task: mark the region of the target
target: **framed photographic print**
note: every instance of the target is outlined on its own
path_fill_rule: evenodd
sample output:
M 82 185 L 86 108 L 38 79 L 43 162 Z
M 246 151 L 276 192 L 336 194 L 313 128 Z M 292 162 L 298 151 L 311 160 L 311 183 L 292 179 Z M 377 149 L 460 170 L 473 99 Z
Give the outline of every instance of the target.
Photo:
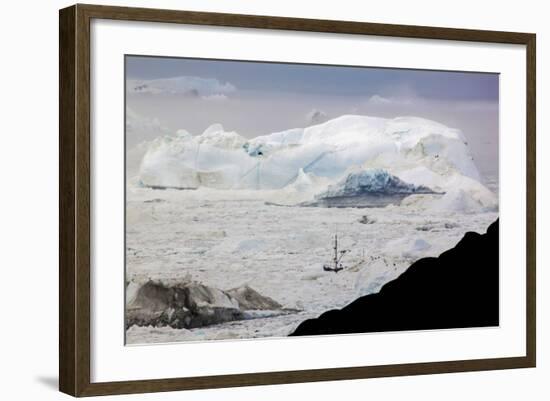
M 76 396 L 131 393 L 531 367 L 535 367 L 535 34 L 86 5 L 76 5 L 60 11 L 60 391 Z

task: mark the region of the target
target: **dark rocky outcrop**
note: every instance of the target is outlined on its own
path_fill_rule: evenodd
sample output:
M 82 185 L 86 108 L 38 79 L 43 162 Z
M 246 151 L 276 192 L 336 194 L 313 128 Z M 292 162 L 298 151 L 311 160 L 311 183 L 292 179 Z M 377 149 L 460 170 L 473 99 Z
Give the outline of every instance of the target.
M 307 320 L 300 324 L 291 336 L 414 330 L 497 326 L 499 322 L 499 227 L 498 220 L 488 227 L 487 234 L 468 232 L 455 247 L 443 253 L 438 258 L 424 258 L 415 262 L 399 277 L 383 286 L 379 293 L 363 296 L 340 310 L 332 310 L 322 314 L 319 318 Z
M 245 312 L 252 310 L 282 310 L 282 306 L 270 298 L 263 296 L 248 286 L 236 288 L 228 291 L 224 291 L 194 282 L 185 282 L 172 285 L 166 285 L 160 282 L 149 281 L 141 285 L 131 283 L 127 288 L 126 329 L 133 325 L 161 327 L 166 326 L 179 329 L 184 328 L 189 329 L 249 318 L 250 314 Z M 129 292 L 130 286 L 135 286 Z

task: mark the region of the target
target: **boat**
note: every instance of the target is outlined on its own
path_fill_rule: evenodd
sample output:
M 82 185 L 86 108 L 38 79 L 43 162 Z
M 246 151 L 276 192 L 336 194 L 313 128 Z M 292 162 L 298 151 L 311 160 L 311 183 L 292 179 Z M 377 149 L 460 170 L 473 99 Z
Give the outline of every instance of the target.
M 334 255 L 332 260 L 330 264 L 323 264 L 323 270 L 332 272 L 337 273 L 343 270 L 348 266 L 343 266 L 342 259 L 349 250 L 338 250 L 338 237 L 335 233 L 334 240 Z

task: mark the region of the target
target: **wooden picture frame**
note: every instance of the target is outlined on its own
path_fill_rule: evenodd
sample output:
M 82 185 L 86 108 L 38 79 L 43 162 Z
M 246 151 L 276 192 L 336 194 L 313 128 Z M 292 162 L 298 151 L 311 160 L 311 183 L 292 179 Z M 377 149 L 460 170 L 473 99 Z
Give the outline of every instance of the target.
M 60 255 L 59 274 L 59 391 L 75 396 L 87 396 L 259 385 L 357 379 L 380 377 L 534 367 L 536 359 L 535 274 L 535 216 L 536 196 L 535 181 L 536 61 L 535 57 L 536 39 L 535 34 L 381 24 L 355 22 L 166 10 L 86 5 L 79 4 L 59 11 L 59 47 L 60 51 L 59 86 L 60 161 L 59 168 L 59 223 L 60 227 L 59 248 Z M 525 45 L 526 49 L 527 92 L 526 97 L 527 166 L 526 287 L 526 356 L 389 365 L 272 372 L 111 382 L 91 382 L 90 375 L 91 352 L 90 315 L 90 215 L 91 211 L 90 178 L 90 23 L 92 19 L 101 19 L 215 26 L 383 36 Z

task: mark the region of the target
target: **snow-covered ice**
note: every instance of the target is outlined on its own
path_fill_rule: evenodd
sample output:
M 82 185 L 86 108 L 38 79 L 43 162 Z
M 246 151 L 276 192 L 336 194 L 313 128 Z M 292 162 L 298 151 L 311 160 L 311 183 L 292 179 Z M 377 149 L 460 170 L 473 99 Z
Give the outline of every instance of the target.
M 466 213 L 445 212 L 421 213 L 407 207 L 393 207 L 365 209 L 351 208 L 309 208 L 266 205 L 263 200 L 242 191 L 226 191 L 204 188 L 193 191 L 166 190 L 162 191 L 145 188 L 128 189 L 127 210 L 127 280 L 143 283 L 150 278 L 168 281 L 195 280 L 216 288 L 227 289 L 247 285 L 282 304 L 286 308 L 301 309 L 300 313 L 277 317 L 237 322 L 191 330 L 159 329 L 133 326 L 127 333 L 127 343 L 138 343 L 279 336 L 287 336 L 301 321 L 315 316 L 329 309 L 342 307 L 359 296 L 379 290 L 381 286 L 401 273 L 415 260 L 421 257 L 436 255 L 456 244 L 466 231 L 483 231 L 498 217 L 496 212 Z M 332 258 L 332 242 L 334 233 L 339 233 L 342 247 L 352 250 L 345 261 L 349 268 L 337 274 L 322 271 L 322 265 Z M 364 215 L 375 222 L 371 224 L 360 223 Z M 163 201 L 148 202 L 155 199 Z
M 403 117 L 388 119 L 363 116 L 347 115 L 311 127 L 287 130 L 247 140 L 236 132 L 226 132 L 220 124 L 213 124 L 201 134 L 194 136 L 184 131 L 175 136 L 159 137 L 150 143 L 139 167 L 139 184 L 149 187 L 180 188 L 194 188 L 205 187 L 223 189 L 282 189 L 290 185 L 302 193 L 300 201 L 312 200 L 321 189 L 318 185 L 304 186 L 305 177 L 312 182 L 334 183 L 356 170 L 381 169 L 409 184 L 426 187 L 435 191 L 449 193 L 444 199 L 444 207 L 451 205 L 456 209 L 497 209 L 497 198 L 480 183 L 481 179 L 463 135 L 460 131 L 429 120 L 413 117 Z

